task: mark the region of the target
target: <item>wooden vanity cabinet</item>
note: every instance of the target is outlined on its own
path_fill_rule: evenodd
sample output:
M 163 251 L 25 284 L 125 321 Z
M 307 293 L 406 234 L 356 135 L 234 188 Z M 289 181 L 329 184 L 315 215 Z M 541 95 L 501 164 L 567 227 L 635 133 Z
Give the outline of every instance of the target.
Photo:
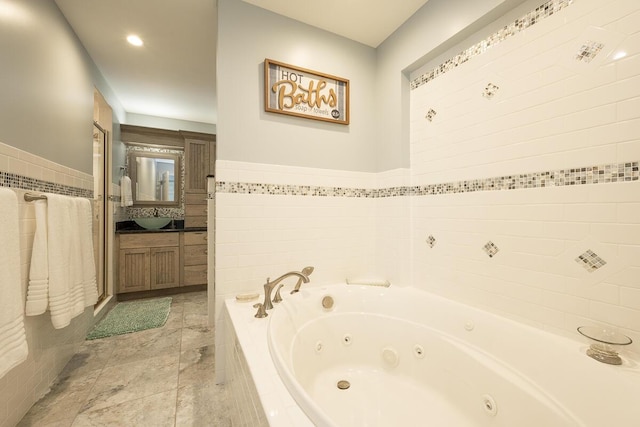
M 170 232 L 119 234 L 118 293 L 123 293 L 145 291 L 183 286 L 207 284 L 207 231 L 181 231 L 179 232 Z
M 184 137 L 185 157 L 185 227 L 207 227 L 207 177 L 214 174 L 215 156 L 215 135 L 181 131 L 182 136 Z
M 180 286 L 180 244 L 179 233 L 138 233 L 134 234 L 119 234 L 119 273 L 118 292 L 121 293 L 152 290 Z
M 207 227 L 207 193 L 185 193 L 185 227 Z

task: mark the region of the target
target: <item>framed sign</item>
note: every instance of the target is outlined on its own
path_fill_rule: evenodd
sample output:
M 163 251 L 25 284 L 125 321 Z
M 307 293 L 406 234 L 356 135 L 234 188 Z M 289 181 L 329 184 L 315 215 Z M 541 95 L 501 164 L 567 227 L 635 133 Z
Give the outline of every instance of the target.
M 265 111 L 330 122 L 347 125 L 349 124 L 349 80 L 267 59 L 264 63 L 265 101 Z

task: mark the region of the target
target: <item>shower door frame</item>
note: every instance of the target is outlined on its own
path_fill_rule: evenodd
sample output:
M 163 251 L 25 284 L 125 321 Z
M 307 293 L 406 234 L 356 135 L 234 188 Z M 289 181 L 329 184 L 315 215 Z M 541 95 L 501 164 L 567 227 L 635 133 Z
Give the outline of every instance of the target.
M 98 225 L 94 228 L 94 255 L 96 270 L 96 280 L 98 287 L 98 299 L 94 306 L 97 309 L 100 305 L 108 296 L 108 262 L 109 256 L 108 231 L 109 211 L 108 207 L 109 181 L 110 183 L 109 170 L 109 156 L 110 152 L 109 137 L 108 131 L 103 128 L 98 122 L 93 121 L 94 131 L 98 130 L 102 135 L 99 154 L 101 158 L 98 165 L 94 160 L 94 188 L 93 206 L 94 224 Z M 99 186 L 95 184 L 96 178 L 99 182 Z M 94 146 L 94 157 L 97 154 Z M 94 134 L 94 142 L 97 140 Z

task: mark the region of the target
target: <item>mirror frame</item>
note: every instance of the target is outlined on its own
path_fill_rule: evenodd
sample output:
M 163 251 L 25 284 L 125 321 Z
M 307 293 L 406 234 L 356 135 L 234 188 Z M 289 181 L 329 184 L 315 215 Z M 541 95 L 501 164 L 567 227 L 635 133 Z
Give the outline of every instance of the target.
M 129 174 L 132 184 L 133 206 L 144 207 L 151 207 L 155 206 L 164 207 L 180 207 L 181 199 L 181 160 L 179 154 L 165 153 L 159 153 L 144 151 L 130 151 L 128 160 Z M 175 186 L 174 191 L 175 197 L 175 201 L 140 201 L 136 199 L 137 167 L 136 157 L 168 159 L 174 160 L 174 180 Z

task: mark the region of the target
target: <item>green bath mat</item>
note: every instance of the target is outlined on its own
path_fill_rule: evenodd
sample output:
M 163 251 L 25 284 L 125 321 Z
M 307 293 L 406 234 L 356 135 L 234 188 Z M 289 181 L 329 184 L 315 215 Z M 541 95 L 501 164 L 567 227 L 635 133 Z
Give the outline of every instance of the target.
M 169 315 L 172 298 L 170 297 L 158 298 L 133 301 L 118 303 L 94 328 L 86 337 L 87 340 L 97 339 L 160 327 L 164 325 Z

